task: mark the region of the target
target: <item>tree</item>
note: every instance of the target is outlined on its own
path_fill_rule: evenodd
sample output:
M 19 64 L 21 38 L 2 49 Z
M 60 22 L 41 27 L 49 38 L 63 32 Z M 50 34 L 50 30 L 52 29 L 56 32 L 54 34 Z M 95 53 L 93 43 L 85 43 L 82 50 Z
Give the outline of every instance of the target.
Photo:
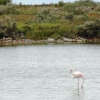
M 13 1 L 11 0 L 0 0 L 0 5 L 6 5 L 7 3 L 11 3 Z
M 59 1 L 58 3 L 59 7 L 60 7 L 64 6 L 64 2 L 63 1 Z

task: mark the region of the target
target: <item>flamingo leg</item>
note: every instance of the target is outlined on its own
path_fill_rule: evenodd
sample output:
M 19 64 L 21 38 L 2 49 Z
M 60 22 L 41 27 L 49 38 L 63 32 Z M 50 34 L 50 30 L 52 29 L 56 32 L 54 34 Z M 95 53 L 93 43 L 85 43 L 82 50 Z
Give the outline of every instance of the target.
M 78 79 L 78 88 L 79 86 L 79 77 Z
M 83 82 L 82 83 L 81 88 L 83 88 L 83 84 L 85 80 L 85 78 L 83 78 Z

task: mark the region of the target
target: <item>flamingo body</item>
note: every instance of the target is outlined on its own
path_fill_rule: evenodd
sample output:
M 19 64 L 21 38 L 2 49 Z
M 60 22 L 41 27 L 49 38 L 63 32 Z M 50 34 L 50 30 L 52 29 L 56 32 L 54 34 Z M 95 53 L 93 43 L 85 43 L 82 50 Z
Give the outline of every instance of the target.
M 84 76 L 81 72 L 77 71 L 78 72 L 75 72 L 71 75 L 75 78 L 83 78 Z

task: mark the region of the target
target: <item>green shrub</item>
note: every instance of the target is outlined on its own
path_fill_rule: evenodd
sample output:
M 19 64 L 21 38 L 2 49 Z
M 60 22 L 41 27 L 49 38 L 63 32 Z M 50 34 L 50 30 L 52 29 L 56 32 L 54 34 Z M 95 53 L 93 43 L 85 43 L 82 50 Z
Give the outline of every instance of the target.
M 0 5 L 6 5 L 7 3 L 11 3 L 12 0 L 0 0 Z
M 0 8 L 0 15 L 7 14 L 19 14 L 19 12 L 12 6 L 7 6 L 1 5 Z

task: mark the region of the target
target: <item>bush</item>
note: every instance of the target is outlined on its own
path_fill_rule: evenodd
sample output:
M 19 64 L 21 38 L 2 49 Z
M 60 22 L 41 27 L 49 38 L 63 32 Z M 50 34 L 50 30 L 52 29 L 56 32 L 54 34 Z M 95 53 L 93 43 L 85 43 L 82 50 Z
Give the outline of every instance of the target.
M 0 15 L 7 14 L 19 14 L 19 12 L 12 6 L 7 6 L 1 5 L 0 8 Z
M 66 3 L 63 8 L 63 10 L 69 13 L 74 13 L 75 9 L 75 8 L 78 6 L 73 3 Z
M 65 18 L 66 19 L 68 19 L 72 21 L 73 19 L 73 13 L 66 13 Z
M 49 10 L 50 9 L 44 8 L 42 10 L 37 13 L 35 17 L 34 22 L 40 23 L 45 22 L 52 22 L 58 19 L 59 15 L 55 14 L 54 12 Z
M 95 20 L 97 21 L 88 21 L 83 24 L 85 25 L 82 25 L 78 26 L 78 35 L 82 37 L 90 39 L 95 38 L 100 38 L 100 20 Z

